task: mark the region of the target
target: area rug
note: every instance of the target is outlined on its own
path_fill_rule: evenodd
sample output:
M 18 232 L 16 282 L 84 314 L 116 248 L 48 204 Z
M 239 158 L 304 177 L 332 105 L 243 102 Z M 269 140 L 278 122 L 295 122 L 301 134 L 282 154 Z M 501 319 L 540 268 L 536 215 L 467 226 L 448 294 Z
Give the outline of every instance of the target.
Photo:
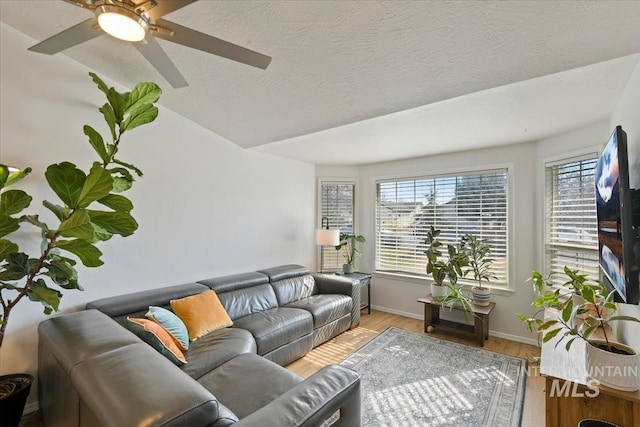
M 527 360 L 497 353 L 470 346 L 433 338 L 390 326 L 340 364 L 360 373 L 362 398 L 362 426 L 450 426 L 515 427 L 520 425 L 525 389 Z

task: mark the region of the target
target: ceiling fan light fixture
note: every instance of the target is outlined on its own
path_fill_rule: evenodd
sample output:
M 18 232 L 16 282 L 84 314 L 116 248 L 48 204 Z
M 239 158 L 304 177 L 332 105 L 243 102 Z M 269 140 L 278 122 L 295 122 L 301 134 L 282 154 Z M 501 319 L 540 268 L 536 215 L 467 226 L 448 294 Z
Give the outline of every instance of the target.
M 108 34 L 119 39 L 132 42 L 137 42 L 143 40 L 149 27 L 148 20 L 125 8 L 112 5 L 103 5 L 96 8 L 95 12 L 97 16 L 99 26 Z

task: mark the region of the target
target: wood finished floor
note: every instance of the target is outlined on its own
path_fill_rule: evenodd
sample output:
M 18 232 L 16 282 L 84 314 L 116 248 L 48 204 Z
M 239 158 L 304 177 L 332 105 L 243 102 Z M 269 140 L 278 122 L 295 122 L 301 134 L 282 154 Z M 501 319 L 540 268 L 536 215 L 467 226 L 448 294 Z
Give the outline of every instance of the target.
M 314 349 L 304 357 L 286 367 L 292 371 L 304 377 L 308 377 L 326 365 L 339 363 L 375 336 L 390 326 L 398 327 L 410 331 L 423 334 L 423 321 L 377 311 L 372 311 L 370 315 L 362 314 L 360 326 L 344 333 L 322 345 Z M 544 386 L 544 379 L 537 374 L 537 370 L 533 368 L 529 370 L 533 374 L 527 378 L 525 399 L 521 427 L 538 427 L 544 424 L 545 409 Z M 533 346 L 491 336 L 485 343 L 484 349 L 508 355 L 529 359 L 539 356 L 540 350 Z M 26 415 L 21 423 L 20 427 L 44 427 L 38 413 Z M 471 340 L 435 332 L 427 335 L 465 344 L 473 345 Z
M 379 333 L 383 331 L 390 325 L 421 334 L 470 345 L 474 345 L 472 340 L 436 332 L 427 334 L 423 333 L 423 321 L 383 312 L 372 311 L 370 315 L 362 314 L 360 326 L 342 334 L 314 349 L 304 357 L 287 366 L 287 368 L 304 377 L 308 377 L 323 367 L 329 364 L 338 364 Z M 521 427 L 539 427 L 544 424 L 545 414 L 545 396 L 544 392 L 545 382 L 535 367 L 531 367 L 530 371 L 532 375 L 527 378 L 524 404 Z M 484 349 L 508 355 L 529 359 L 540 356 L 540 349 L 533 346 L 491 336 L 485 342 Z

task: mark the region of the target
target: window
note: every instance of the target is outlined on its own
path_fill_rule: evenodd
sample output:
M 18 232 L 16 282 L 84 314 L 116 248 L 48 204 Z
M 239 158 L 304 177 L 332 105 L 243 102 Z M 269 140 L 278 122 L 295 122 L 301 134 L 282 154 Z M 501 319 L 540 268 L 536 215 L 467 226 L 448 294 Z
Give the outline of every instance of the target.
M 587 274 L 594 280 L 598 280 L 598 248 L 596 207 L 594 183 L 594 172 L 597 159 L 595 153 L 582 158 L 574 158 L 546 164 L 545 261 L 546 272 L 552 274 L 559 284 L 564 283 L 564 265 Z
M 493 273 L 497 278 L 491 281 L 493 285 L 508 285 L 507 169 L 495 170 L 448 176 L 407 178 L 381 181 L 377 182 L 376 225 L 376 271 L 393 272 L 417 275 L 426 275 L 425 236 L 431 225 L 440 230 L 443 243 L 458 244 L 464 234 L 473 234 L 487 242 L 492 247 Z
M 352 233 L 354 228 L 355 183 L 351 182 L 321 182 L 320 187 L 321 209 L 318 228 L 321 226 L 321 218 L 327 216 L 330 228 L 339 228 L 341 232 Z M 338 252 L 334 247 L 322 246 L 321 271 L 334 270 L 341 269 L 344 261 Z

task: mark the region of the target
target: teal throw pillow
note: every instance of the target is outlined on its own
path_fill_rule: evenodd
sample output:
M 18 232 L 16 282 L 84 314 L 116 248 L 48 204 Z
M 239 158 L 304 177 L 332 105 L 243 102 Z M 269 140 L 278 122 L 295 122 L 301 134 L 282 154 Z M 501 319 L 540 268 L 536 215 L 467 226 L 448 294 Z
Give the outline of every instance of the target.
M 161 307 L 154 306 L 150 306 L 148 311 L 145 316 L 159 324 L 175 339 L 176 343 L 181 350 L 188 350 L 189 344 L 189 337 L 187 328 L 181 319 L 177 315 L 170 311 Z

